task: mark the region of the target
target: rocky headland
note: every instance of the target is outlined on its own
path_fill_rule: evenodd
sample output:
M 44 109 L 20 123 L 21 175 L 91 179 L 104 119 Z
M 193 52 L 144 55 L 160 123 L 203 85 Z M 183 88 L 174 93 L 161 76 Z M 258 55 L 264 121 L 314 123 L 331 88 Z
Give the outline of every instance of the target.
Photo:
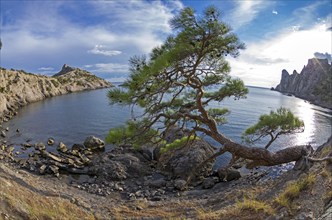
M 324 107 L 332 109 L 332 68 L 331 64 L 329 64 L 327 59 L 321 59 L 313 58 L 308 60 L 308 64 L 304 66 L 301 72 L 299 73 L 294 69 L 293 74 L 289 74 L 286 70 L 282 70 L 282 72 L 280 84 L 276 86 L 275 90 L 284 93 L 288 95 L 293 95 L 308 101 L 314 104 Z
M 15 69 L 8 70 L 1 67 L 0 76 L 0 123 L 8 120 L 15 115 L 16 111 L 21 107 L 30 103 L 42 100 L 51 97 L 79 91 L 88 90 L 111 87 L 111 83 L 92 74 L 87 71 L 71 67 L 65 64 L 62 68 L 60 72 L 50 77 L 25 72 L 24 70 L 13 70 Z

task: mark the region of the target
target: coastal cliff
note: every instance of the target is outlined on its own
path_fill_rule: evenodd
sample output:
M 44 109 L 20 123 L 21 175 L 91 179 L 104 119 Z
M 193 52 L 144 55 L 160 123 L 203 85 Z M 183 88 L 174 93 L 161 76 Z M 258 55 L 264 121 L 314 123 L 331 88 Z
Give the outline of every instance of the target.
M 276 86 L 275 90 L 284 93 L 291 94 L 298 97 L 309 101 L 315 104 L 323 107 L 332 108 L 332 99 L 331 101 L 332 93 L 332 68 L 331 64 L 329 64 L 327 59 L 320 59 L 314 58 L 308 60 L 308 64 L 303 67 L 301 73 L 297 73 L 295 69 L 291 75 L 285 70 L 282 70 L 282 74 L 280 84 Z
M 1 67 L 0 76 L 0 123 L 9 119 L 14 115 L 18 108 L 32 102 L 40 101 L 46 98 L 85 90 L 90 90 L 102 88 L 106 88 L 112 86 L 110 82 L 100 78 L 87 71 L 71 67 L 65 64 L 62 68 L 60 72 L 52 76 L 52 77 L 28 73 L 23 70 L 7 70 Z

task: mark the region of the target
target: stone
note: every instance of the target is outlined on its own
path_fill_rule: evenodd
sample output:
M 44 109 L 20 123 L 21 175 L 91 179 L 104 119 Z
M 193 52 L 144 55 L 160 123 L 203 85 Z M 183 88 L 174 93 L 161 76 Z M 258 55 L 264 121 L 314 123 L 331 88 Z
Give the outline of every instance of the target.
M 80 144 L 73 144 L 73 146 L 71 148 L 72 150 L 81 151 L 85 149 L 84 145 Z
M 58 151 L 65 153 L 68 151 L 67 146 L 62 142 L 60 142 L 57 148 Z
M 213 187 L 215 184 L 216 183 L 214 178 L 210 177 L 211 178 L 207 178 L 203 180 L 202 187 L 204 189 L 208 189 L 213 188 Z
M 158 163 L 158 168 L 164 173 L 173 179 L 179 178 L 183 179 L 187 179 L 190 174 L 194 173 L 193 179 L 199 179 L 203 176 L 208 176 L 212 171 L 214 161 L 211 161 L 200 167 L 196 167 L 209 158 L 215 153 L 215 149 L 211 145 L 206 142 L 202 140 L 195 140 L 188 144 L 188 145 L 181 148 L 173 149 L 169 153 L 165 153 L 160 156 Z
M 160 188 L 166 186 L 167 181 L 164 179 L 157 179 L 155 180 L 151 180 L 147 181 L 147 185 L 152 188 Z
M 1 131 L 1 135 L 0 133 L 1 137 L 5 138 L 6 136 L 6 135 L 5 131 Z
M 43 175 L 44 174 L 45 174 L 47 167 L 44 163 L 41 167 L 40 165 L 39 172 L 39 173 Z
M 236 180 L 242 177 L 241 176 L 241 175 L 239 171 L 235 169 L 232 168 L 226 169 L 222 167 L 223 168 L 218 169 L 217 174 L 218 172 L 218 176 L 221 181 L 229 181 Z
M 47 150 L 46 149 L 45 143 L 44 145 L 42 142 L 41 142 L 35 144 L 35 149 L 41 151 Z
M 50 146 L 54 145 L 55 142 L 53 138 L 49 138 L 47 142 L 48 145 Z
M 187 182 L 185 180 L 181 179 L 178 179 L 174 181 L 174 185 L 175 189 L 182 191 L 183 191 L 185 190 L 187 186 Z
M 98 138 L 93 136 L 90 136 L 86 138 L 84 142 L 84 146 L 88 149 L 90 149 L 91 151 L 100 150 L 104 150 L 105 148 L 105 144 L 103 140 L 102 142 L 102 140 Z
M 4 129 L 8 132 L 9 131 L 9 127 L 7 127 Z
M 59 177 L 59 167 L 55 166 L 56 165 L 53 165 L 49 166 L 49 167 L 51 171 L 55 176 Z

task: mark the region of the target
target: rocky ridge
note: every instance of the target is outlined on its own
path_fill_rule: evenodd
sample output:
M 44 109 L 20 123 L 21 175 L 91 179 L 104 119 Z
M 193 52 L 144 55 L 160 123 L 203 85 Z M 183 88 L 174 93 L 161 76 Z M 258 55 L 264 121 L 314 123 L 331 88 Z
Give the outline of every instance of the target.
M 87 71 L 71 67 L 65 64 L 62 68 L 60 72 L 52 76 L 53 77 L 39 75 L 28 73 L 22 70 L 7 70 L 1 67 L 0 76 L 0 123 L 11 118 L 19 108 L 29 103 L 42 100 L 46 98 L 85 90 L 90 90 L 102 88 L 106 88 L 112 86 L 110 82 L 100 78 Z
M 282 70 L 282 74 L 280 84 L 276 86 L 275 90 L 283 93 L 290 94 L 295 96 L 306 100 L 323 107 L 332 108 L 332 68 L 331 64 L 329 64 L 327 59 L 321 59 L 313 58 L 308 60 L 308 64 L 304 66 L 301 72 L 299 74 L 295 69 L 291 75 L 286 70 Z

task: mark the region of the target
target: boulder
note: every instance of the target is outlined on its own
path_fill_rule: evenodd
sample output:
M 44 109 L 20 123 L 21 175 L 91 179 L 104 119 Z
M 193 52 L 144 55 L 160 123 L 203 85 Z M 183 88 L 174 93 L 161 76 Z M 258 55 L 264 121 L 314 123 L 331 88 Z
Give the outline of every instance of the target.
M 35 145 L 35 149 L 41 151 L 47 150 L 46 149 L 45 143 L 44 145 L 41 141 L 40 143 L 36 143 Z
M 198 180 L 203 176 L 208 176 L 211 172 L 214 161 L 209 162 L 201 167 L 196 167 L 214 154 L 215 150 L 211 145 L 206 142 L 202 140 L 196 140 L 192 141 L 185 146 L 180 148 L 174 149 L 162 154 L 159 159 L 158 164 L 158 168 L 167 175 L 171 178 L 176 179 L 176 178 L 187 179 L 192 173 L 196 174 L 192 177 L 199 177 Z
M 57 150 L 61 152 L 66 153 L 68 150 L 67 146 L 62 142 L 60 142 L 57 148 Z
M 205 179 L 204 180 L 202 184 L 202 188 L 205 189 L 209 189 L 213 187 L 216 183 L 216 182 L 215 178 L 211 177 Z
M 223 168 L 218 169 L 218 171 L 217 171 L 219 179 L 223 181 L 229 181 L 236 180 L 242 177 L 241 176 L 241 175 L 239 171 L 235 169 L 232 168 L 226 169 L 222 167 Z
M 130 148 L 115 148 L 110 151 L 99 157 L 94 158 L 92 165 L 92 172 L 98 176 L 98 180 L 103 181 L 109 181 L 129 179 L 134 178 L 141 177 L 147 175 L 151 173 L 151 162 L 144 157 L 139 151 L 134 150 Z
M 105 144 L 103 140 L 102 142 L 102 140 L 98 138 L 93 136 L 90 136 L 86 138 L 84 142 L 84 146 L 88 149 L 92 151 L 100 150 L 104 150 L 105 148 Z
M 47 142 L 48 145 L 50 146 L 54 145 L 55 142 L 53 138 L 49 138 Z
M 187 186 L 187 182 L 185 180 L 181 179 L 178 179 L 174 181 L 174 188 L 179 190 L 181 191 L 185 190 Z

